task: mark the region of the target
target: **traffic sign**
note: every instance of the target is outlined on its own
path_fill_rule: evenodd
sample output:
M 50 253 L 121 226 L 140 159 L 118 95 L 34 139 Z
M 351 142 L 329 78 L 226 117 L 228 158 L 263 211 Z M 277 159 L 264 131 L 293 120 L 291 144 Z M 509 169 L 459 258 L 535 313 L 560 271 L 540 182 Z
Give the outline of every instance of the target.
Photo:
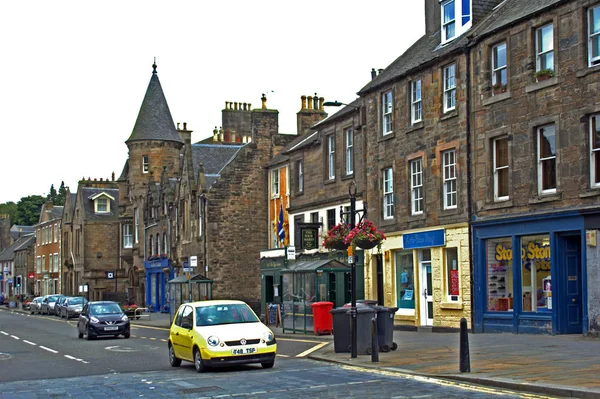
M 190 256 L 190 266 L 193 267 L 197 267 L 197 256 Z
M 106 272 L 106 278 L 109 279 L 114 279 L 114 272 Z
M 192 268 L 190 267 L 184 267 L 183 270 L 185 272 L 191 272 L 192 270 Z

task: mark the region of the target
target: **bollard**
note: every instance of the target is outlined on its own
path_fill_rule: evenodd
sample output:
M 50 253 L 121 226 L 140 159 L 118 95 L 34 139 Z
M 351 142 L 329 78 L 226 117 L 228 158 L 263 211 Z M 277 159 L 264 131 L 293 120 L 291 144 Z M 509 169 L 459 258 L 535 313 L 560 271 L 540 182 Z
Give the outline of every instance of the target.
M 470 372 L 470 360 L 468 340 L 467 321 L 463 316 L 460 321 L 460 372 Z
M 377 318 L 377 314 L 375 314 L 371 321 L 372 346 L 371 347 L 371 361 L 374 362 L 379 362 L 379 345 L 378 341 Z

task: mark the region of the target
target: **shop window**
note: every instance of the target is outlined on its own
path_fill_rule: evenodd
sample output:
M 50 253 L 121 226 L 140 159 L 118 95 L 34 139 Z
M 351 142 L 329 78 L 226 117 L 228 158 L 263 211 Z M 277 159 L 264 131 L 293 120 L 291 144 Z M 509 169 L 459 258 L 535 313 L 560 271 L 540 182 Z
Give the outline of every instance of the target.
M 522 306 L 523 312 L 542 312 L 552 310 L 551 271 L 551 267 L 549 235 L 540 235 L 536 236 L 521 237 L 522 268 L 521 266 L 522 280 Z
M 490 239 L 486 241 L 486 275 L 487 311 L 513 312 L 513 308 L 514 290 L 513 292 L 512 277 L 512 237 Z
M 446 289 L 448 301 L 455 302 L 459 301 L 460 293 L 460 276 L 458 264 L 458 248 L 454 247 L 454 248 L 445 248 L 446 273 L 446 277 L 447 281 Z
M 395 252 L 396 278 L 396 289 L 397 307 L 400 309 L 408 309 L 415 310 L 414 284 L 414 276 L 413 255 L 412 251 Z

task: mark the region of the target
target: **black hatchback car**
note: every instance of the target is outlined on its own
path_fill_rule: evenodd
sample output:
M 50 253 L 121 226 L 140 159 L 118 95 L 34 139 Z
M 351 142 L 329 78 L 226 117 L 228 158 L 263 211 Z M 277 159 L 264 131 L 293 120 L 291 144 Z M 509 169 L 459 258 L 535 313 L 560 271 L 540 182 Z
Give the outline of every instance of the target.
M 130 338 L 130 322 L 128 317 L 126 316 L 118 303 L 110 301 L 95 301 L 86 303 L 79 317 L 77 326 L 78 330 L 78 337 L 83 338 L 84 334 L 90 340 L 99 336 L 117 336 L 122 335 L 126 338 Z

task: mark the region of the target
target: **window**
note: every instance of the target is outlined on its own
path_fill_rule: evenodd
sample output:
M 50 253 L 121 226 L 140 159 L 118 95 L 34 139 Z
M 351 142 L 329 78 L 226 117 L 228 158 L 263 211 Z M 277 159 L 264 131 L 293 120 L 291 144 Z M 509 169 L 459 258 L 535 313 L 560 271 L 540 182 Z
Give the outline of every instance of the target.
M 59 226 L 60 225 L 56 224 L 54 226 L 54 242 L 57 242 L 58 238 Z
M 135 233 L 135 243 L 138 243 L 139 241 L 139 210 L 137 207 L 134 211 Z
M 410 161 L 411 185 L 411 215 L 418 215 L 423 213 L 423 180 L 422 159 L 421 158 Z
M 455 109 L 456 84 L 455 75 L 455 71 L 456 67 L 454 63 L 444 68 L 444 113 Z
M 393 101 L 392 94 L 391 90 L 382 94 L 382 134 L 386 135 L 392 132 L 392 119 Z
M 394 253 L 395 257 L 396 275 L 396 306 L 400 309 L 409 309 L 414 311 L 410 314 L 414 314 L 415 305 L 414 280 L 413 252 L 409 250 L 410 251 L 399 251 Z
M 327 136 L 327 140 L 328 146 L 327 145 L 328 156 L 327 161 L 328 159 L 328 179 L 331 180 L 335 179 L 335 137 L 332 133 L 332 135 Z
M 393 175 L 392 168 L 387 168 L 383 170 L 383 215 L 384 219 L 389 219 L 393 218 L 394 214 L 394 204 L 393 181 Z
M 149 159 L 148 155 L 143 155 L 142 158 L 142 169 L 143 173 L 148 173 L 149 169 Z
M 443 160 L 443 205 L 444 209 L 452 209 L 457 207 L 457 187 L 456 164 L 456 150 L 451 150 L 442 153 Z
M 596 6 L 588 10 L 588 43 L 589 65 L 590 66 L 598 65 L 600 62 L 600 6 Z
M 36 259 L 36 271 L 37 273 L 41 273 L 42 272 L 41 267 L 41 258 L 39 255 Z
M 46 259 L 45 255 L 42 255 L 42 269 L 44 272 L 49 270 L 48 269 L 46 263 Z
M 298 182 L 297 189 L 298 192 L 301 193 L 303 192 L 303 162 L 304 161 L 300 160 L 296 162 L 298 163 L 297 164 Z
M 148 256 L 153 256 L 155 252 L 154 251 L 154 236 L 151 235 L 148 241 Z
M 203 197 L 198 197 L 198 236 L 202 236 L 203 222 Z M 166 246 L 165 249 L 166 251 Z
M 277 169 L 271 171 L 272 181 L 272 185 L 271 189 L 272 191 L 271 195 L 275 198 L 279 197 L 280 192 L 279 179 L 279 169 Z
M 319 223 L 319 212 L 312 212 L 310 215 L 310 219 L 312 223 Z
M 353 174 L 353 128 L 348 128 L 344 130 L 345 142 L 345 172 L 346 176 Z
M 600 114 L 595 114 L 590 119 L 590 153 L 591 183 L 591 187 L 600 187 L 600 128 L 599 124 L 600 120 Z
M 156 252 L 159 256 L 162 253 L 161 248 L 161 241 L 159 233 L 158 235 L 157 233 L 156 238 L 157 252 Z
M 124 224 L 123 227 L 123 248 L 132 248 L 133 246 L 133 232 L 132 225 L 130 224 Z
M 522 257 L 521 264 L 521 276 L 523 299 L 522 308 L 524 312 L 551 312 L 551 307 L 550 302 L 552 297 L 551 280 L 551 249 L 548 235 L 521 237 L 521 252 L 526 255 Z
M 550 125 L 538 128 L 537 132 L 538 150 L 538 194 L 556 193 L 556 159 L 555 136 L 555 125 Z
M 471 0 L 448 0 L 441 3 L 442 10 L 441 14 L 442 22 L 442 44 L 443 44 L 453 39 L 468 30 L 471 26 Z M 458 21 L 456 18 L 458 15 Z
M 334 208 L 327 210 L 327 230 L 329 230 L 335 226 L 336 224 L 336 209 Z
M 167 237 L 166 233 L 163 233 L 163 245 L 165 254 L 167 254 L 169 253 Z
M 536 71 L 547 70 L 554 70 L 553 45 L 553 24 L 548 24 L 536 30 Z
M 421 85 L 421 80 L 416 80 L 411 83 L 411 124 L 414 124 L 422 120 L 422 108 Z
M 503 87 L 507 85 L 507 70 L 506 47 L 506 41 L 497 45 L 493 46 L 492 51 L 492 85 L 494 88 L 499 87 Z
M 460 291 L 460 276 L 458 264 L 458 248 L 454 247 L 445 248 L 446 272 L 446 277 L 447 281 L 446 290 L 449 301 L 454 302 L 459 301 Z
M 54 259 L 54 272 L 58 272 L 59 270 L 59 266 L 58 253 L 56 253 L 53 255 Z
M 492 311 L 513 312 L 513 293 L 512 240 L 511 236 L 486 240 L 486 274 L 487 310 Z
M 509 174 L 508 151 L 508 137 L 504 137 L 493 140 L 493 166 L 494 188 L 494 201 L 503 201 L 509 199 L 509 180 L 508 182 Z
M 96 213 L 105 213 L 109 212 L 109 202 L 108 198 L 104 197 L 100 198 L 97 198 L 95 202 L 96 208 Z

